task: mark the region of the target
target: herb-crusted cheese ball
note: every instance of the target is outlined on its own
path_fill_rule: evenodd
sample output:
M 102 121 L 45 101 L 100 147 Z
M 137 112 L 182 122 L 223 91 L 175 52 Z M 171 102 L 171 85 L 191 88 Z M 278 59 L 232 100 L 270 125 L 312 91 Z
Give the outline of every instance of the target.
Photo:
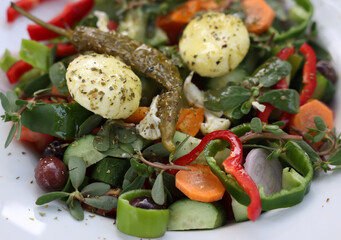
M 218 12 L 208 12 L 192 20 L 186 27 L 180 40 L 179 47 L 181 56 L 191 70 L 196 72 L 200 75 L 206 77 L 216 77 L 225 75 L 235 69 L 243 59 L 248 51 L 250 44 L 248 32 L 241 19 Z
M 139 78 L 134 73 L 129 66 L 112 56 L 101 54 L 92 53 L 87 55 L 82 55 L 74 59 L 69 65 L 66 74 L 67 85 L 70 93 L 74 100 L 87 109 L 105 118 L 112 119 L 119 119 L 126 118 L 129 116 L 138 108 L 141 97 L 141 83 Z

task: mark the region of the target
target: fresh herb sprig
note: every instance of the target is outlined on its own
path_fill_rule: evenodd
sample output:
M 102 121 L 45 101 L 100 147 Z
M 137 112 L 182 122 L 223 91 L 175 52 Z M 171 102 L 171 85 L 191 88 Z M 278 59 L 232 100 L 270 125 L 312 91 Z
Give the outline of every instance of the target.
M 67 100 L 67 96 L 63 95 L 46 92 L 52 89 L 41 89 L 43 90 L 36 91 L 33 95 L 33 99 L 27 100 L 19 99 L 15 92 L 12 90 L 7 91 L 6 95 L 0 91 L 0 98 L 2 106 L 5 112 L 1 117 L 5 122 L 12 122 L 13 124 L 9 132 L 9 134 L 5 143 L 5 148 L 8 147 L 15 135 L 18 140 L 20 139 L 21 135 L 21 130 L 22 126 L 21 117 L 22 113 L 27 109 L 30 110 L 37 104 L 44 104 L 46 103 L 39 100 L 43 99 L 54 98 L 59 98 Z
M 341 164 L 341 134 L 337 135 L 335 128 L 331 129 L 327 127 L 322 118 L 318 116 L 314 117 L 315 128 L 309 128 L 308 133 L 304 133 L 295 127 L 291 127 L 291 129 L 304 138 L 304 139 L 310 146 L 318 155 L 320 159 L 314 163 L 314 168 L 317 170 L 322 170 L 326 172 L 340 168 Z M 316 143 L 321 143 L 324 145 L 319 148 L 317 147 Z

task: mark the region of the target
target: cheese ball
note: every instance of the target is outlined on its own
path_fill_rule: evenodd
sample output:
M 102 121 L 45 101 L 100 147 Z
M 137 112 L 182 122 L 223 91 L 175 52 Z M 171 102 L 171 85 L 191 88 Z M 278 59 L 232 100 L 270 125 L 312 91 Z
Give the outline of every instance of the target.
M 93 53 L 86 55 L 82 55 L 74 59 L 69 65 L 67 69 L 66 76 L 67 85 L 70 93 L 73 99 L 85 108 L 105 118 L 112 119 L 123 119 L 129 116 L 138 108 L 141 97 L 141 93 L 142 89 L 140 80 L 131 69 L 131 68 L 121 61 L 112 56 L 102 54 Z
M 180 53 L 182 58 L 190 69 L 195 72 L 204 77 L 217 77 L 225 75 L 235 69 L 247 54 L 250 44 L 248 32 L 242 20 L 233 16 L 218 12 L 208 12 L 193 19 L 186 27 L 180 40 L 179 45 Z

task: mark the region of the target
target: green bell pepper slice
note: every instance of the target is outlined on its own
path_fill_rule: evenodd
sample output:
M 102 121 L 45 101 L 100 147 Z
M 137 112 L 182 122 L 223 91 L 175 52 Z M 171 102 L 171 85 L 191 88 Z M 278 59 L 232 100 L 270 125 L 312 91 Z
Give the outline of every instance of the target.
M 142 238 L 155 238 L 163 236 L 167 228 L 169 216 L 169 209 L 144 209 L 135 207 L 130 205 L 129 201 L 137 197 L 147 196 L 151 196 L 151 190 L 137 189 L 139 190 L 134 190 L 121 194 L 118 200 L 116 222 L 117 227 L 119 231 L 126 234 Z
M 261 187 L 259 187 L 259 191 L 262 204 L 262 210 L 270 210 L 280 208 L 290 207 L 299 203 L 302 201 L 305 195 L 309 190 L 310 185 L 313 175 L 313 167 L 307 153 L 294 141 L 288 141 L 285 146 L 286 151 L 280 155 L 280 159 L 296 171 L 286 171 L 285 177 L 288 179 L 284 179 L 288 186 L 280 191 L 270 195 L 266 195 Z M 211 171 L 218 177 L 232 197 L 236 199 L 240 204 L 247 205 L 251 202 L 248 196 L 231 175 L 226 174 L 216 162 L 214 158 L 215 154 L 225 146 L 219 141 L 212 141 L 205 148 L 204 154 Z M 250 126 L 248 124 L 244 124 L 230 130 L 240 137 L 250 130 Z M 299 179 L 295 183 L 290 186 L 291 178 Z M 297 173 L 299 173 L 303 178 L 297 178 Z
M 296 37 L 302 33 L 305 30 L 309 23 L 313 14 L 313 10 L 314 10 L 312 3 L 311 4 L 310 0 L 295 0 L 296 4 L 301 7 L 306 11 L 305 19 L 301 21 L 302 22 L 298 25 L 290 28 L 288 31 L 281 33 L 275 35 L 274 40 L 276 42 L 281 42 L 286 40 L 290 38 Z

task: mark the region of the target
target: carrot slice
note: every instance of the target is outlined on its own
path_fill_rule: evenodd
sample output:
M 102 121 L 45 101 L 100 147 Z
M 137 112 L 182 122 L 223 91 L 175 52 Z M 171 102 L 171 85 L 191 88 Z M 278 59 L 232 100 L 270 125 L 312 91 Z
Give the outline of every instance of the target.
M 309 132 L 307 128 L 316 128 L 315 126 L 314 119 L 316 116 L 320 116 L 324 121 L 326 125 L 329 129 L 333 129 L 333 111 L 324 104 L 318 100 L 311 100 L 306 103 L 299 108 L 299 113 L 293 116 L 290 123 L 291 126 L 295 127 L 305 133 Z
M 242 2 L 242 6 L 246 16 L 245 23 L 247 28 L 249 32 L 259 34 L 269 29 L 269 28 L 272 24 L 275 17 L 275 13 L 271 7 L 263 0 L 243 0 Z
M 176 125 L 176 130 L 185 133 L 189 135 L 194 136 L 199 132 L 201 125 L 201 124 L 204 120 L 204 108 L 196 108 L 198 109 L 191 108 L 187 108 L 185 109 L 181 109 L 180 112 L 178 121 Z
M 225 188 L 224 187 L 217 177 L 213 174 L 208 166 L 200 164 L 187 165 L 187 167 L 191 169 L 191 171 L 180 170 L 175 176 L 175 183 L 177 188 L 182 192 L 189 198 L 193 200 L 204 202 L 212 202 L 216 201 L 221 200 L 225 192 Z
M 204 120 L 204 109 L 202 108 L 184 108 L 186 109 L 181 109 L 180 112 L 178 121 L 176 125 L 176 130 L 185 133 L 189 135 L 194 136 L 199 132 L 201 126 L 201 122 L 202 124 Z M 125 119 L 124 120 L 125 122 L 138 124 L 147 114 L 149 110 L 149 107 L 139 107 L 132 115 Z
M 147 114 L 149 110 L 149 107 L 139 107 L 133 114 L 128 117 L 129 118 L 124 119 L 124 121 L 130 123 L 134 123 L 136 124 L 140 122 Z
M 194 17 L 197 12 L 205 10 L 215 9 L 220 6 L 213 0 L 189 0 L 185 4 L 174 10 L 165 16 L 159 16 L 156 20 L 156 25 L 161 28 L 166 32 L 170 42 L 170 45 L 177 43 L 179 37 L 186 24 Z

